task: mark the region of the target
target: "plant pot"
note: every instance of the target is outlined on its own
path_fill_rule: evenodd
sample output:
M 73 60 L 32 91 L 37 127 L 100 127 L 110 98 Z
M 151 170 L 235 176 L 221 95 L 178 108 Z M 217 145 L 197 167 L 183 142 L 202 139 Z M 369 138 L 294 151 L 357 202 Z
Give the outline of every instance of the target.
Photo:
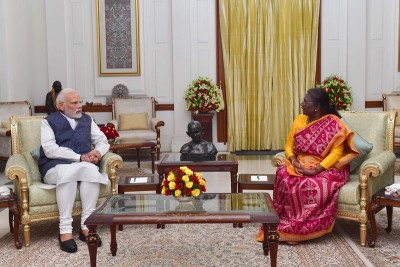
M 192 196 L 181 196 L 179 197 L 175 197 L 175 198 L 178 202 L 183 203 L 190 202 L 194 200 L 194 197 Z
M 115 143 L 115 139 L 108 139 L 108 143 L 111 145 L 113 145 Z

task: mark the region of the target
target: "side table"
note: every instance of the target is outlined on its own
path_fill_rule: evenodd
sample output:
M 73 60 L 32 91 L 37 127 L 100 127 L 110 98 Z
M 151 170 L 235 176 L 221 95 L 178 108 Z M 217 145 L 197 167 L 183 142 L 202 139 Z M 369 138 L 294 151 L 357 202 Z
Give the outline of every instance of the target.
M 273 190 L 274 186 L 275 176 L 275 174 L 239 174 L 238 187 L 238 193 L 242 193 L 244 189 L 245 190 Z
M 150 191 L 154 190 L 155 191 L 158 189 L 159 185 L 159 181 L 158 176 L 152 175 L 144 175 L 140 176 L 132 176 L 120 177 L 118 184 L 118 194 L 124 194 L 125 192 L 144 191 Z
M 368 217 L 370 221 L 371 225 L 371 241 L 367 242 L 370 247 L 375 247 L 376 237 L 376 228 L 375 213 L 381 209 L 385 205 L 387 213 L 388 225 L 386 229 L 385 229 L 387 233 L 391 232 L 393 212 L 393 207 L 400 207 L 400 197 L 389 195 L 385 195 L 385 187 L 383 189 L 374 194 L 371 201 L 368 212 Z
M 7 208 L 8 206 L 9 212 L 9 222 L 10 232 L 13 233 L 14 237 L 15 245 L 17 249 L 21 249 L 22 245 L 19 241 L 19 234 L 20 214 L 18 204 L 16 197 L 11 188 L 10 190 L 10 194 L 8 195 L 0 195 L 0 208 Z M 13 222 L 14 220 L 14 224 L 13 226 Z
M 118 182 L 118 194 L 124 194 L 125 192 L 144 191 L 156 191 L 159 187 L 159 181 L 158 176 L 147 175 L 144 175 L 140 176 L 130 176 L 120 177 L 119 181 Z M 121 232 L 123 229 L 123 225 L 119 225 L 118 228 Z
M 274 186 L 275 176 L 275 174 L 239 174 L 238 184 L 238 188 L 237 192 L 239 193 L 243 193 L 243 190 L 273 190 Z M 241 228 L 243 227 L 243 224 L 239 222 L 238 227 Z

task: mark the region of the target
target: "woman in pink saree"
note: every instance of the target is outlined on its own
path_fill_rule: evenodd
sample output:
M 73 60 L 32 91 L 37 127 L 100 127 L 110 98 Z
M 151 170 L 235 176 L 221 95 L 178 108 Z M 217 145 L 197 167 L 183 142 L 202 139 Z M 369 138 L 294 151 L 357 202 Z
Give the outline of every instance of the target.
M 273 196 L 274 207 L 280 219 L 278 227 L 279 241 L 287 241 L 289 244 L 316 238 L 332 231 L 336 215 L 336 207 L 339 190 L 349 179 L 350 171 L 349 163 L 359 154 L 352 142 L 354 135 L 342 122 L 338 113 L 333 106 L 329 105 L 329 97 L 325 90 L 320 88 L 308 89 L 301 106 L 304 113 L 295 118 L 292 128 L 287 138 L 285 149 L 286 158 L 284 163 L 277 168 Z M 262 228 L 257 237 L 258 242 L 265 238 Z

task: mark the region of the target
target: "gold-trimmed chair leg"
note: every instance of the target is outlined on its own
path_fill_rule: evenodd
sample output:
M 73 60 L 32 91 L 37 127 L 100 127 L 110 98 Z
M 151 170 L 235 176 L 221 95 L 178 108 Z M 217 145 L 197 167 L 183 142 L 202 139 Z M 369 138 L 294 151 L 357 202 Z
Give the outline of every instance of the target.
M 30 228 L 29 224 L 24 224 L 23 227 L 24 242 L 24 246 L 28 247 L 29 245 L 30 247 Z

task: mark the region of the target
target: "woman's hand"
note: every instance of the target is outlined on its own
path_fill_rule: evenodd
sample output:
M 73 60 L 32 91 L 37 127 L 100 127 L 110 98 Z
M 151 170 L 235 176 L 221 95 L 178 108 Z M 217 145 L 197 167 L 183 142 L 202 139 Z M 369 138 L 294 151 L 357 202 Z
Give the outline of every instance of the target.
M 320 173 L 326 169 L 323 166 L 319 165 L 313 168 L 307 168 L 303 167 L 296 170 L 301 174 L 307 176 L 312 176 Z
M 300 163 L 295 156 L 291 156 L 290 155 L 289 160 L 294 167 L 295 169 L 300 168 L 302 167 Z
M 312 176 L 318 174 L 317 169 L 315 168 L 300 168 L 296 170 L 301 174 L 305 176 Z

